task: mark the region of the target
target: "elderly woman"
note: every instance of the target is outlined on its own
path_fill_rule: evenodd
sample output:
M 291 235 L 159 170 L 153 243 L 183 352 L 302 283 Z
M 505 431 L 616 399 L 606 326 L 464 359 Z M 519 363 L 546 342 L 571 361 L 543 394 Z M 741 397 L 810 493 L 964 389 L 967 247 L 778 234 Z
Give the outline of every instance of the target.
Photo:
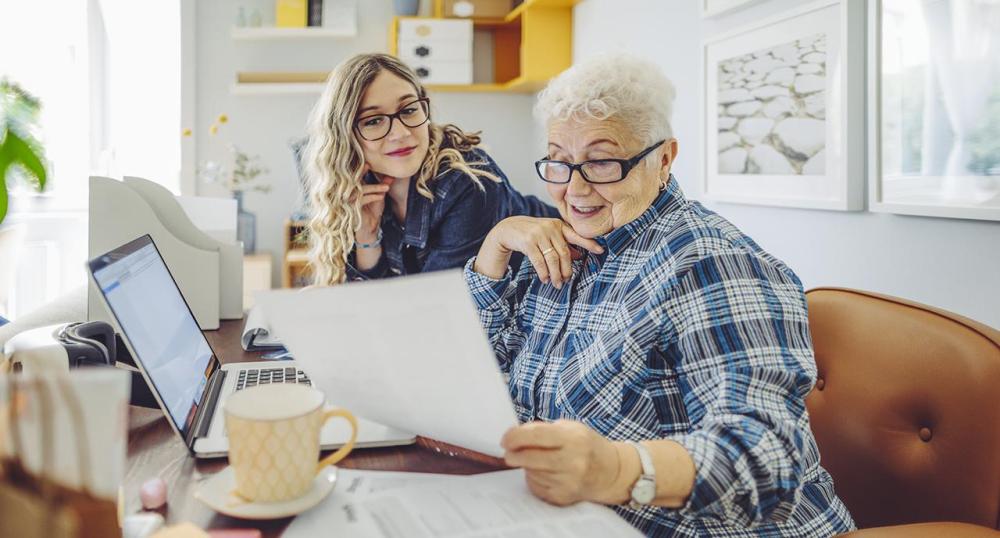
M 524 468 L 530 490 L 555 505 L 591 501 L 615 506 L 619 514 L 648 535 L 695 536 L 828 536 L 853 528 L 851 516 L 835 494 L 832 479 L 822 467 L 804 403 L 816 377 L 803 289 L 795 273 L 724 219 L 685 197 L 670 171 L 679 149 L 669 123 L 674 90 L 656 66 L 627 56 L 607 56 L 576 66 L 552 81 L 540 97 L 536 110 L 548 129 L 548 154 L 535 165 L 563 219 L 511 217 L 496 224 L 464 272 L 503 371 L 522 425 L 509 431 L 502 440 L 507 464 Z M 514 251 L 525 254 L 524 265 L 513 280 L 507 262 Z

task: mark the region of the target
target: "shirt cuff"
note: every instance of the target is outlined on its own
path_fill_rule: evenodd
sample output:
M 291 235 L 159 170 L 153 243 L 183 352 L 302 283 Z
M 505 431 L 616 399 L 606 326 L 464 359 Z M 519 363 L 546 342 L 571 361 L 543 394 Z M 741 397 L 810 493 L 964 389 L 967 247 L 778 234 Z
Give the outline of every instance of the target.
M 504 276 L 500 279 L 494 279 L 476 272 L 473 268 L 477 257 L 472 257 L 467 262 L 464 269 L 464 275 L 474 301 L 478 309 L 482 310 L 490 308 L 499 303 L 504 291 L 510 286 L 512 279 L 512 271 L 508 265 Z
M 347 266 L 348 268 L 348 276 L 350 280 L 367 280 L 383 278 L 387 275 L 389 268 L 387 257 L 384 250 L 384 248 L 375 266 L 366 270 L 359 269 L 356 265 L 356 256 L 353 251 L 349 257 Z
M 713 455 L 717 448 L 714 441 L 695 431 L 694 433 L 668 437 L 678 443 L 688 452 L 693 461 L 695 470 L 695 478 L 691 493 L 683 506 L 667 510 L 684 517 L 704 517 L 710 506 L 721 500 L 722 492 L 717 489 L 719 484 L 717 476 L 714 480 L 711 475 L 713 462 Z M 708 512 L 714 513 L 723 511 L 709 509 Z

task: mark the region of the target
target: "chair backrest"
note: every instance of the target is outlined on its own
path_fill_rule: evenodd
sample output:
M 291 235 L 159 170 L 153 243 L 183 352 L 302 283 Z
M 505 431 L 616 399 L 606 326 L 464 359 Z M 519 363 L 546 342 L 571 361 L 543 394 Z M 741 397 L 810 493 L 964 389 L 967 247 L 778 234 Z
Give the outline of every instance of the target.
M 834 478 L 836 490 L 861 528 L 931 521 L 961 521 L 1000 529 L 1000 331 L 952 313 L 889 296 L 848 289 L 822 288 L 808 291 L 809 320 L 818 368 L 817 384 L 806 400 L 822 463 Z

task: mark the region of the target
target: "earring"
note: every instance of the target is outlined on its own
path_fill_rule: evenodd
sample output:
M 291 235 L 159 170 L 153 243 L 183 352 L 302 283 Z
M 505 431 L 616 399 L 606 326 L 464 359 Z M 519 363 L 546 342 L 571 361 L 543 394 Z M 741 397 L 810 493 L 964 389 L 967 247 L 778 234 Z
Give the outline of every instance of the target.
M 659 189 L 661 193 L 667 189 L 667 180 L 663 179 L 661 179 L 660 181 L 660 185 Z

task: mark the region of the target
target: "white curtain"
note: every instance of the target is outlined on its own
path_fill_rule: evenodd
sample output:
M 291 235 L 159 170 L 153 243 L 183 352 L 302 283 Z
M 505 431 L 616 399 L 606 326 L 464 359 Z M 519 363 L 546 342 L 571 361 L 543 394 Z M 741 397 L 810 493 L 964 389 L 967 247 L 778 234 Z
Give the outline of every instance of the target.
M 929 58 L 932 64 L 927 73 L 934 79 L 927 88 L 939 88 L 941 101 L 953 135 L 943 173 L 946 179 L 942 187 L 946 198 L 967 198 L 975 188 L 969 180 L 969 153 L 967 139 L 978 123 L 998 80 L 997 56 L 1000 51 L 1000 7 L 996 2 L 985 0 L 923 0 L 923 6 L 928 35 Z M 926 133 L 924 140 L 942 140 L 938 133 Z M 938 100 L 935 92 L 924 95 L 930 102 Z

